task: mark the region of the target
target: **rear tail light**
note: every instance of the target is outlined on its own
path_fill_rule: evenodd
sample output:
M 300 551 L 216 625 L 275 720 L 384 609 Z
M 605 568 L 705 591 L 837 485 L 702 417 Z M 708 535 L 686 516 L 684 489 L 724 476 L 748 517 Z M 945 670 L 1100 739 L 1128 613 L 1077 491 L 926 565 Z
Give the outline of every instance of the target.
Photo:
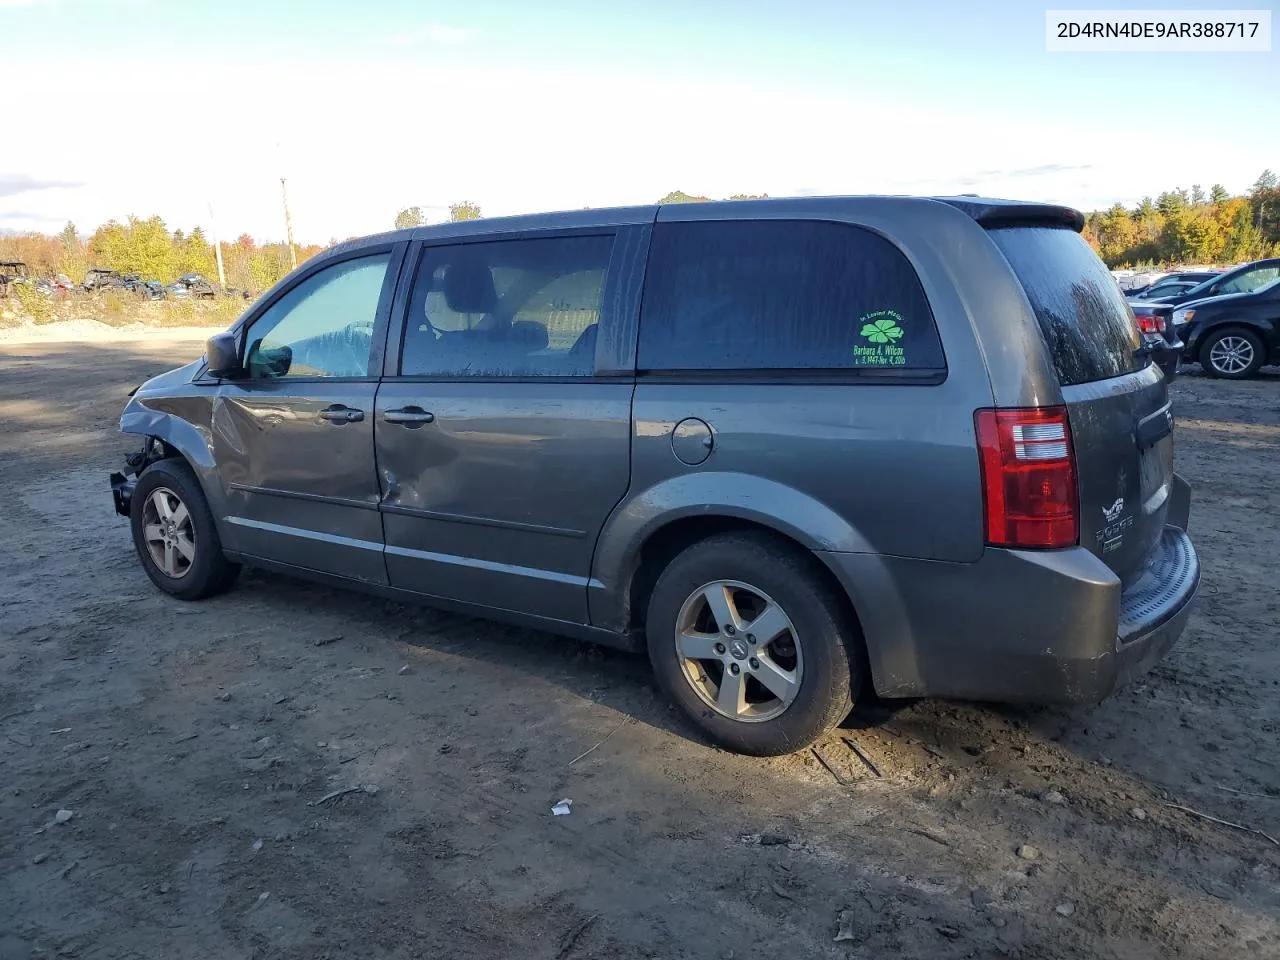
M 1078 540 L 1078 514 L 1075 465 L 1067 413 L 1065 407 L 977 410 L 975 419 L 984 493 L 986 540 L 992 546 L 1023 548 L 1059 548 L 1075 545 Z
M 1160 316 L 1153 314 L 1137 314 L 1136 319 L 1140 332 L 1144 334 L 1154 334 L 1158 335 L 1163 334 L 1163 326 Z

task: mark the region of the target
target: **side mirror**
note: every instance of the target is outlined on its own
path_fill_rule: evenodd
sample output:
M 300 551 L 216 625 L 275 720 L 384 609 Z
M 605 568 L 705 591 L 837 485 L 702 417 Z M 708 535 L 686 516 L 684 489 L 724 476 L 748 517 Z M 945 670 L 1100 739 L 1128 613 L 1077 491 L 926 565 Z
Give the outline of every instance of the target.
M 219 379 L 233 379 L 243 376 L 244 372 L 241 366 L 234 333 L 224 332 L 209 338 L 206 344 L 206 358 L 209 375 Z

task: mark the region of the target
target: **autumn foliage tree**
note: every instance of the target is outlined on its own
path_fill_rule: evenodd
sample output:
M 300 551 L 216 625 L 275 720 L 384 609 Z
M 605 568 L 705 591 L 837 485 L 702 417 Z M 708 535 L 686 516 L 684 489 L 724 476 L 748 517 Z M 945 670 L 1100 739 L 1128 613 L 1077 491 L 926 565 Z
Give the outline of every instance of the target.
M 704 196 L 695 196 L 679 190 L 675 190 L 656 201 L 660 204 L 668 204 L 698 202 L 709 202 L 711 198 Z M 755 194 L 737 193 L 726 198 L 732 201 L 746 200 L 767 199 L 769 194 Z
M 216 283 L 217 269 L 214 249 L 199 225 L 188 231 L 170 230 L 159 216 L 144 218 L 131 216 L 122 223 L 114 220 L 100 226 L 85 241 L 70 222 L 55 237 L 36 233 L 0 237 L 0 260 L 22 260 L 34 276 L 67 275 L 74 283 L 81 283 L 88 268 L 102 268 L 141 275 L 143 279 L 169 283 L 183 275 L 195 272 Z M 234 241 L 221 243 L 227 286 L 256 293 L 264 291 L 290 272 L 292 266 L 287 243 L 258 244 L 245 233 Z M 319 245 L 297 245 L 299 264 L 325 248 Z
M 1118 203 L 1108 210 L 1088 214 L 1084 235 L 1110 267 L 1149 263 L 1236 263 L 1280 254 L 1280 187 L 1272 171 L 1264 171 L 1245 196 L 1232 197 L 1221 184 L 1214 184 L 1206 195 L 1199 185 L 1160 193 L 1155 199 L 1145 198 L 1131 210 Z
M 62 249 L 57 239 L 38 233 L 28 233 L 8 236 L 0 236 L 0 261 L 19 261 L 27 264 L 28 268 L 33 275 L 48 275 L 56 272 L 61 258 Z
M 476 204 L 469 201 L 463 201 L 449 205 L 449 218 L 450 222 L 456 222 L 480 219 L 482 215 L 480 207 Z
M 704 196 L 695 196 L 679 190 L 674 190 L 658 200 L 658 204 L 668 204 L 698 202 L 705 202 L 711 199 Z
M 395 229 L 405 229 L 425 225 L 426 219 L 420 206 L 412 206 L 401 210 L 396 216 L 394 223 Z

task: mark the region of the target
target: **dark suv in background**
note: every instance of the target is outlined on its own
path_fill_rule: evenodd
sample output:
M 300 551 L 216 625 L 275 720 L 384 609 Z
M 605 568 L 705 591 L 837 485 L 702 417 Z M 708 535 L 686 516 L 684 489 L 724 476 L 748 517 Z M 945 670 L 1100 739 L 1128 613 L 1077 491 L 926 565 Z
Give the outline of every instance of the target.
M 1197 361 L 1210 376 L 1232 379 L 1244 379 L 1254 376 L 1264 364 L 1280 362 L 1280 260 L 1277 268 L 1271 268 L 1277 276 L 1264 285 L 1246 293 L 1237 293 L 1184 303 L 1172 310 L 1171 328 L 1184 345 L 1186 360 Z
M 1162 655 L 1184 629 L 1200 568 L 1188 534 L 1189 488 L 1173 471 L 1172 418 L 1165 377 L 1152 362 L 1117 284 L 1080 235 L 1084 218 L 1069 208 L 967 198 L 871 198 L 748 201 L 593 211 L 423 227 L 344 243 L 309 261 L 266 294 L 230 331 L 209 340 L 205 357 L 143 384 L 126 406 L 120 426 L 143 444 L 111 484 L 148 577 L 171 595 L 194 600 L 228 588 L 243 563 L 648 652 L 658 683 L 707 735 L 731 749 L 766 755 L 799 749 L 845 717 L 859 693 L 1043 701 L 1094 701 Z

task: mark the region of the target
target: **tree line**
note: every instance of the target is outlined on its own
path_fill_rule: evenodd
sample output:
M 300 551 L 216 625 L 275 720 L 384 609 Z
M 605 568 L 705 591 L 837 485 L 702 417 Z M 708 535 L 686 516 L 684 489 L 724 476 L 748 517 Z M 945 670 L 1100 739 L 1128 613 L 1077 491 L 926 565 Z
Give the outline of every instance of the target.
M 63 274 L 79 285 L 90 268 L 110 269 L 168 283 L 187 273 L 197 273 L 215 282 L 218 275 L 214 248 L 198 225 L 188 231 L 170 229 L 159 216 L 144 218 L 129 216 L 123 223 L 113 220 L 97 228 L 88 238 L 82 237 L 71 222 L 53 237 L 36 232 L 0 237 L 0 260 L 24 261 L 34 276 Z M 246 233 L 233 241 L 220 243 L 228 287 L 259 293 L 268 288 L 293 269 L 287 243 L 259 244 Z M 294 245 L 300 263 L 324 249 L 322 245 Z
M 1212 185 L 1207 196 L 1200 185 L 1163 192 L 1154 199 L 1147 197 L 1131 210 L 1118 203 L 1107 210 L 1088 214 L 1083 235 L 1110 267 L 1129 267 L 1147 264 L 1229 264 L 1280 255 L 1280 182 L 1271 169 L 1263 172 L 1244 196 L 1231 196 L 1221 184 Z
M 395 229 L 406 229 L 426 225 L 427 219 L 421 206 L 413 206 L 401 209 L 396 216 L 394 222 Z M 449 205 L 449 222 L 456 222 L 480 219 L 482 215 L 480 207 L 476 204 L 469 201 L 463 201 Z
M 1204 192 L 1200 185 L 1166 191 L 1131 208 L 1120 205 L 1087 214 L 1083 235 L 1110 267 L 1185 263 L 1226 264 L 1280 255 L 1280 177 L 1266 169 L 1243 196 L 1233 196 L 1219 183 Z M 111 220 L 84 238 L 70 222 L 56 236 L 36 232 L 0 237 L 0 261 L 23 260 L 34 275 L 64 274 L 79 284 L 91 267 L 111 269 L 169 283 L 186 273 L 198 273 L 212 280 L 218 276 L 214 248 L 200 227 L 171 230 L 159 216 L 129 217 L 123 222 Z M 263 291 L 287 274 L 293 265 L 287 243 L 258 243 L 246 233 L 234 240 L 220 243 L 228 287 L 255 292 Z M 473 220 L 483 216 L 479 204 L 462 200 L 449 206 L 450 222 Z M 421 206 L 409 206 L 398 212 L 393 223 L 398 230 L 427 223 Z M 659 199 L 659 203 L 705 202 L 711 199 L 676 190 Z M 323 250 L 327 245 L 294 245 L 299 264 Z M 734 194 L 728 200 L 762 199 L 768 194 Z

